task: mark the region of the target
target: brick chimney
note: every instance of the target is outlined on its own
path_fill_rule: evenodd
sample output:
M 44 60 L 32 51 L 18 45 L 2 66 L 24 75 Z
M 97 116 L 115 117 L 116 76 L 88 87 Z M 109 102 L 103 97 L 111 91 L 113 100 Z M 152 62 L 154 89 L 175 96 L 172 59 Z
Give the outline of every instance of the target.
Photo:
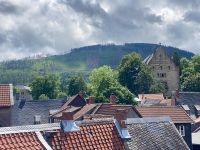
M 144 98 L 144 93 L 142 93 L 142 101 Z
M 127 118 L 127 115 L 128 111 L 124 109 L 117 109 L 115 113 L 116 124 L 115 122 L 115 124 L 120 135 L 122 139 L 130 139 L 131 137 L 128 131 L 126 122 Z
M 115 113 L 115 117 L 119 124 L 121 128 L 126 128 L 127 127 L 125 123 L 126 118 L 127 120 L 127 115 L 128 111 L 124 109 L 117 109 Z
M 94 96 L 90 96 L 90 97 L 86 99 L 87 104 L 94 104 L 95 102 L 95 97 Z
M 113 92 L 110 96 L 110 103 L 112 104 L 116 104 L 116 99 L 117 99 L 114 93 Z
M 74 117 L 74 112 L 63 112 L 62 115 L 61 119 L 60 117 L 61 121 L 60 126 L 63 131 L 63 132 L 67 132 L 80 131 L 80 129 L 76 124 L 74 120 L 72 119 L 74 119 L 73 115 Z
M 61 119 L 64 120 L 73 120 L 73 118 L 74 112 L 62 112 L 62 116 Z

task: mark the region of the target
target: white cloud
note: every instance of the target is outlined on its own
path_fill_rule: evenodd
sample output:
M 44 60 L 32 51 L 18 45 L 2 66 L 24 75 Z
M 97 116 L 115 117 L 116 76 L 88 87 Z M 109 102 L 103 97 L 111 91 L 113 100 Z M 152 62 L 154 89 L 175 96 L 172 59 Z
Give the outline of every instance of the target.
M 184 4 L 179 0 L 166 0 L 160 1 L 152 0 L 148 1 L 144 0 L 124 0 L 126 1 L 118 0 L 114 2 L 109 0 L 25 0 L 0 0 L 0 54 L 1 52 L 0 60 L 19 58 L 40 53 L 42 54 L 49 53 L 53 54 L 68 51 L 72 48 L 92 44 L 112 42 L 116 43 L 133 42 L 138 42 L 161 43 L 174 46 L 192 51 L 193 52 L 198 53 L 199 48 L 200 22 L 200 14 L 198 10 L 200 6 L 198 0 L 184 0 Z

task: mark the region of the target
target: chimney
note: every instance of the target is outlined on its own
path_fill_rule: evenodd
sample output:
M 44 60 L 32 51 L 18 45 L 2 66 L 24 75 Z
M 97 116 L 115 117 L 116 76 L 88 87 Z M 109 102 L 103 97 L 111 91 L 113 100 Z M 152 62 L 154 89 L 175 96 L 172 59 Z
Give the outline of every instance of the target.
M 90 97 L 86 99 L 87 104 L 94 104 L 95 102 L 95 97 L 94 96 L 90 96 Z
M 79 94 L 83 99 L 85 93 L 84 92 L 83 90 L 79 91 L 78 95 Z
M 113 92 L 110 96 L 110 103 L 112 104 L 116 104 L 116 99 L 117 99 L 114 93 Z
M 74 112 L 62 112 L 62 118 L 61 116 L 62 120 L 73 120 L 73 118 Z
M 175 94 L 176 98 L 179 98 L 180 94 L 178 89 L 176 89 L 176 96 Z
M 115 116 L 116 120 L 115 124 L 120 135 L 122 139 L 130 139 L 131 137 L 128 131 L 126 122 L 127 118 L 127 115 L 128 111 L 124 109 L 117 109 L 115 113 Z
M 176 100 L 177 99 L 173 98 L 171 100 L 171 106 L 176 106 Z
M 172 91 L 171 104 L 171 106 L 173 106 L 177 105 L 177 101 L 176 100 L 179 96 L 179 90 L 175 90 L 177 91 Z
M 9 84 L 10 94 L 10 104 L 13 105 L 14 105 L 14 101 L 13 88 L 13 84 Z
M 127 110 L 123 109 L 117 109 L 115 113 L 115 117 L 119 124 L 121 128 L 126 128 L 125 120 L 127 119 L 127 112 L 128 114 Z
M 144 98 L 144 93 L 142 93 L 142 101 Z
M 41 122 L 41 116 L 39 115 L 35 115 L 34 118 L 34 124 L 40 124 Z
M 65 132 L 80 131 L 80 128 L 78 127 L 73 119 L 74 119 L 74 112 L 63 112 L 62 114 L 61 121 L 60 125 L 62 130 Z

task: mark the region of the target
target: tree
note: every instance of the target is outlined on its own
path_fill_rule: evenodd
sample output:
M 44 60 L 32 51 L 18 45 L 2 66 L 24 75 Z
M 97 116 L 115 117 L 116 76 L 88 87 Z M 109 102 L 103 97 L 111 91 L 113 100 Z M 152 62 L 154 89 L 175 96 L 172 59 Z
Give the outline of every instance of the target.
M 126 104 L 131 104 L 135 105 L 136 103 L 134 100 L 134 95 L 125 87 L 124 87 L 118 82 L 117 77 L 117 72 L 111 69 L 111 68 L 107 66 L 103 66 L 97 69 L 94 69 L 91 73 L 89 77 L 89 87 L 91 94 L 95 96 L 97 102 L 106 102 L 110 101 L 108 100 L 110 96 L 111 93 L 115 93 L 115 94 L 117 97 L 117 103 Z
M 62 98 L 67 97 L 67 94 L 64 92 L 59 92 L 57 96 L 57 98 Z
M 196 72 L 200 73 L 200 53 L 199 55 L 195 55 L 192 59 L 192 64 L 193 62 L 195 72 Z
M 192 59 L 191 61 L 186 59 L 186 58 L 181 59 L 180 63 L 181 65 L 182 70 L 181 73 L 182 71 L 181 78 L 181 88 L 183 91 L 187 91 L 200 92 L 200 55 L 195 55 Z
M 154 94 L 159 93 L 167 93 L 168 89 L 167 90 L 167 85 L 166 84 L 162 82 L 154 81 L 154 85 L 153 83 L 150 88 L 150 93 L 156 93 Z
M 178 52 L 176 50 L 173 54 L 173 62 L 174 62 L 176 66 L 180 66 L 180 56 Z
M 184 77 L 184 82 L 183 82 L 181 87 L 183 91 L 194 92 L 200 92 L 200 73 L 196 73 L 198 74 L 194 74 L 189 76 L 185 78 Z
M 71 78 L 69 82 L 68 90 L 68 94 L 71 95 L 71 96 L 76 94 L 80 92 L 81 91 L 85 91 L 87 90 L 87 86 L 82 76 L 81 75 L 77 75 L 72 77 Z
M 55 99 L 57 97 L 58 93 L 60 90 L 60 81 L 59 76 L 55 75 L 48 75 L 44 76 L 39 76 L 34 79 L 30 85 L 31 86 L 32 94 L 34 99 L 38 99 L 40 95 L 44 94 L 45 95 L 49 97 L 51 99 Z
M 39 97 L 39 100 L 48 100 L 49 98 L 47 95 L 43 94 L 42 93 Z
M 89 87 L 93 94 L 97 95 L 97 93 L 101 93 L 104 89 L 108 88 L 115 84 L 117 81 L 117 73 L 112 70 L 111 67 L 107 66 L 102 66 L 102 67 L 95 69 L 93 69 L 89 77 Z
M 126 86 L 131 92 L 135 94 L 143 93 L 148 93 L 150 89 L 150 87 L 153 82 L 153 78 L 151 73 L 151 69 L 145 64 L 143 63 L 141 58 L 140 57 L 137 53 L 134 53 L 124 56 L 118 68 L 119 74 L 118 78 L 120 83 L 124 86 Z

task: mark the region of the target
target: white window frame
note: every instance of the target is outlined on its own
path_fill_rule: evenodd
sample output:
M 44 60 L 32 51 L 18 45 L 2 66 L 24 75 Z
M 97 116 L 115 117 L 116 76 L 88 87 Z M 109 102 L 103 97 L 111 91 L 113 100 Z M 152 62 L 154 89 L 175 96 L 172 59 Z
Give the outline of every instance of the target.
M 180 125 L 179 128 L 179 132 L 181 136 L 185 136 L 185 126 L 184 125 Z

